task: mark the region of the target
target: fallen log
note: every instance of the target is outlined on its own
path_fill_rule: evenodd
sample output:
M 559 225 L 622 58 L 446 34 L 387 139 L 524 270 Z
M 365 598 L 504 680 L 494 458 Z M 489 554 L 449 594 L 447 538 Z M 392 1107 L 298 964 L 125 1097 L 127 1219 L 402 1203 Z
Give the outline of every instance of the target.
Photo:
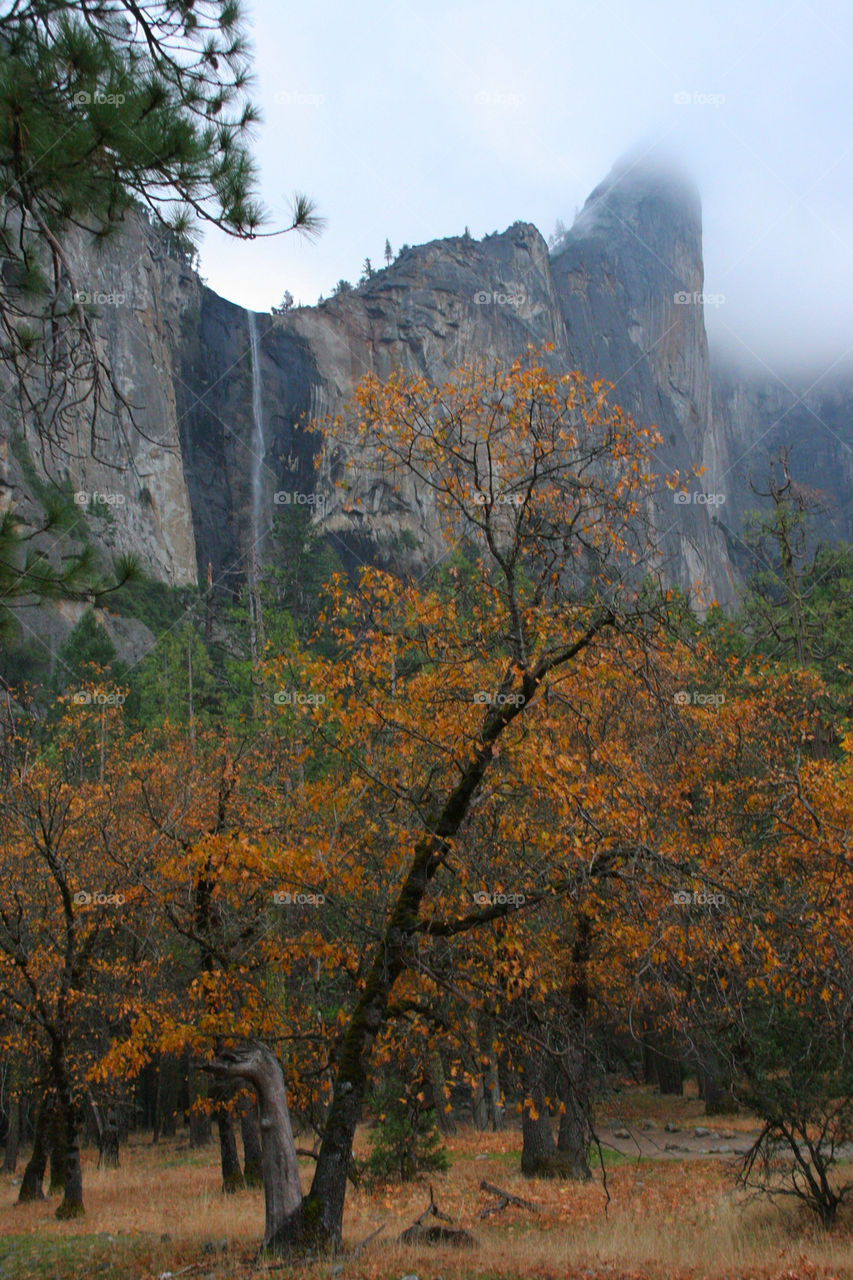
M 486 1206 L 477 1215 L 482 1218 L 501 1212 L 511 1204 L 537 1214 L 541 1210 L 539 1205 L 517 1196 L 483 1179 L 480 1184 L 480 1189 L 485 1191 L 492 1195 L 497 1197 L 496 1203 Z

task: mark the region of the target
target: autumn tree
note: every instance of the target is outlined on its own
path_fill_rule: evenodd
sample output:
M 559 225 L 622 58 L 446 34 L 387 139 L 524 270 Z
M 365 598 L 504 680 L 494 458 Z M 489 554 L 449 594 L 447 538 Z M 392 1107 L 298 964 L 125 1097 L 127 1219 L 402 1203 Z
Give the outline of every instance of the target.
M 44 1095 L 36 1127 L 36 1140 L 30 1178 L 26 1174 L 21 1194 L 39 1194 L 48 1138 L 45 1126 L 52 1113 L 57 1125 L 52 1140 L 52 1182 L 64 1190 L 57 1216 L 70 1218 L 84 1211 L 78 1134 L 87 1072 L 107 1045 L 110 1031 L 133 1003 L 143 957 L 134 968 L 132 898 L 113 855 L 115 834 L 110 783 L 97 773 L 99 726 L 82 723 L 92 717 L 92 707 L 69 700 L 48 751 L 15 735 L 5 739 L 2 760 L 4 786 L 0 808 L 0 885 L 0 986 L 4 1007 L 4 1029 L 13 1028 L 38 1063 L 36 1074 Z M 121 714 L 114 706 L 105 713 L 112 720 Z M 62 1167 L 57 1167 L 56 1153 L 62 1152 Z
M 364 454 L 435 509 L 451 548 L 463 547 L 473 567 L 466 596 L 448 601 L 368 569 L 353 596 L 341 583 L 326 612 L 339 642 L 333 661 L 317 660 L 306 688 L 322 692 L 323 700 L 298 704 L 318 740 L 341 760 L 334 829 L 324 842 L 339 879 L 376 863 L 387 886 L 385 904 L 334 1059 L 334 1089 L 309 1196 L 289 1198 L 294 1210 L 266 1236 L 269 1247 L 284 1249 L 309 1240 L 332 1245 L 339 1240 L 353 1138 L 368 1086 L 372 1054 L 389 1021 L 400 985 L 410 982 L 435 939 L 455 939 L 517 912 L 517 903 L 473 901 L 489 862 L 480 852 L 496 840 L 517 846 L 521 822 L 501 792 L 504 777 L 517 794 L 534 791 L 549 763 L 540 750 L 540 729 L 550 687 L 566 689 L 610 632 L 644 634 L 654 623 L 639 580 L 650 571 L 650 533 L 646 512 L 655 436 L 608 402 L 606 387 L 575 374 L 554 374 L 533 354 L 505 369 L 463 369 L 441 387 L 397 374 L 384 384 L 367 377 L 337 435 L 368 447 Z M 540 884 L 530 896 L 530 910 L 573 880 L 573 827 L 553 838 L 532 824 L 528 837 L 536 849 Z M 477 879 L 472 885 L 465 867 L 469 851 L 476 851 Z M 605 850 L 610 863 L 627 855 L 622 847 Z

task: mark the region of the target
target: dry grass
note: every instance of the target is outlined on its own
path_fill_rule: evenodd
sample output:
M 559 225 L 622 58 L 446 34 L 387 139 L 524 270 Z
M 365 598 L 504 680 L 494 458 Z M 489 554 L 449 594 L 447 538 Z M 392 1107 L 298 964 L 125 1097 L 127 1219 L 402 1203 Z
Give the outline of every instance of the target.
M 827 1237 L 803 1214 L 750 1202 L 732 1191 L 731 1167 L 719 1160 L 621 1162 L 607 1174 L 612 1201 L 606 1211 L 601 1181 L 585 1186 L 526 1181 L 517 1172 L 517 1133 L 481 1134 L 468 1131 L 449 1141 L 452 1169 L 433 1180 L 439 1206 L 478 1236 L 479 1248 L 465 1255 L 446 1250 L 415 1250 L 394 1244 L 395 1237 L 422 1211 L 427 1199 L 426 1185 L 350 1191 L 345 1226 L 346 1242 L 352 1246 L 384 1222 L 384 1233 L 357 1258 L 326 1259 L 268 1272 L 278 1280 L 383 1280 L 415 1275 L 422 1280 L 494 1280 L 647 1277 L 651 1280 L 777 1278 L 781 1280 L 853 1280 L 853 1228 L 849 1216 Z M 135 1280 L 190 1266 L 187 1277 L 245 1280 L 268 1273 L 251 1262 L 263 1225 L 263 1202 L 260 1190 L 224 1198 L 220 1193 L 216 1146 L 193 1152 L 180 1139 L 154 1147 L 137 1141 L 124 1150 L 119 1171 L 97 1170 L 90 1152 L 84 1170 L 87 1217 L 69 1224 L 55 1221 L 56 1201 L 16 1207 L 17 1189 L 7 1177 L 0 1188 L 0 1280 L 78 1277 Z M 542 1205 L 539 1216 L 512 1208 L 484 1221 L 476 1217 L 487 1198 L 478 1188 L 483 1177 Z

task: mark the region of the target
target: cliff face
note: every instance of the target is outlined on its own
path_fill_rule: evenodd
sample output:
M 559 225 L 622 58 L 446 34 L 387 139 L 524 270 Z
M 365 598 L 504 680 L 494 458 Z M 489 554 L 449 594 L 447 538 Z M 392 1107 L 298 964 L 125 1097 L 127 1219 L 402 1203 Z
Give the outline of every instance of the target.
M 270 517 L 272 493 L 289 488 L 324 495 L 324 527 L 346 559 L 401 560 L 401 533 L 419 545 L 413 559 L 424 565 L 437 553 L 435 520 L 412 487 L 394 495 L 366 460 L 344 506 L 329 477 L 312 474 L 311 456 L 316 440 L 300 430 L 299 416 L 340 410 L 365 371 L 384 377 L 399 366 L 438 380 L 464 361 L 510 361 L 531 345 L 552 344 L 554 368 L 578 367 L 591 376 L 603 375 L 615 384 L 614 397 L 642 424 L 657 423 L 663 435 L 659 471 L 687 473 L 702 457 L 710 416 L 708 357 L 702 312 L 701 218 L 697 194 L 678 178 L 645 171 L 631 175 L 617 171 L 591 196 L 580 218 L 553 258 L 536 228 L 521 223 L 479 242 L 463 236 L 410 249 L 359 289 L 280 318 L 258 317 L 264 429 L 263 512 Z M 248 561 L 252 425 L 249 420 L 251 363 L 247 315 L 205 291 L 198 344 L 185 346 L 185 380 L 197 397 L 182 419 L 183 450 L 201 559 L 208 555 L 215 576 L 238 577 Z M 676 505 L 662 483 L 655 502 L 666 576 L 686 589 L 701 587 L 706 598 L 731 599 L 732 580 L 725 543 L 705 504 Z M 346 438 L 340 439 L 339 455 L 350 451 Z
M 591 195 L 555 254 L 552 270 L 566 331 L 569 365 L 603 376 L 614 385 L 613 398 L 641 424 L 655 423 L 663 439 L 658 472 L 689 475 L 694 465 L 705 465 L 712 420 L 708 348 L 704 323 L 701 207 L 698 193 L 688 179 L 647 165 L 619 165 Z M 673 493 L 661 487 L 657 495 L 657 526 L 669 579 L 688 590 L 699 584 L 704 600 L 730 601 L 734 586 L 726 545 L 716 521 L 717 505 L 702 500 L 716 494 L 707 475 L 692 485 L 689 503 L 675 502 Z
M 784 449 L 788 451 L 792 475 L 809 490 L 821 508 L 816 523 L 822 537 L 833 542 L 853 542 L 853 377 L 848 373 L 832 372 L 821 378 L 797 378 L 790 382 L 761 371 L 749 370 L 721 361 L 713 375 L 713 426 L 706 449 L 714 452 L 713 467 L 730 499 L 723 517 L 730 536 L 733 558 L 738 561 L 739 535 L 746 511 L 761 505 L 751 486 L 766 491 L 771 461 Z
M 67 246 L 79 291 L 98 308 L 97 333 L 100 347 L 124 396 L 133 407 L 133 426 L 125 416 L 101 418 L 95 459 L 91 455 L 91 413 L 89 405 L 81 405 L 61 452 L 45 459 L 32 425 L 11 415 L 0 421 L 0 506 L 12 505 L 26 516 L 37 511 L 38 479 L 67 480 L 86 516 L 91 536 L 110 556 L 132 553 L 155 579 L 177 586 L 196 582 L 196 553 L 192 512 L 181 451 L 177 399 L 183 335 L 199 312 L 202 284 L 186 264 L 167 254 L 160 240 L 143 220 L 134 220 L 100 252 L 76 235 Z
M 552 344 L 555 368 L 576 368 L 614 383 L 613 397 L 642 425 L 656 424 L 662 435 L 658 473 L 707 468 L 685 504 L 661 484 L 653 503 L 668 580 L 727 604 L 736 588 L 730 555 L 746 508 L 755 504 L 747 482 L 770 443 L 785 440 L 800 449 L 804 482 L 825 491 L 837 535 L 851 538 L 851 427 L 853 387 L 842 382 L 799 394 L 728 369 L 711 376 L 703 315 L 703 275 L 700 198 L 689 182 L 671 173 L 622 164 L 592 193 L 577 221 L 551 255 L 537 229 L 523 222 L 479 242 L 463 236 L 412 248 L 358 289 L 280 317 L 250 314 L 214 294 L 141 220 L 99 255 L 74 244 L 78 275 L 92 293 L 114 299 L 100 306 L 99 334 L 114 373 L 136 410 L 137 430 L 115 431 L 99 464 L 88 459 L 88 424 L 83 414 L 67 471 L 75 490 L 119 495 L 109 518 L 90 517 L 91 534 L 109 553 L 132 551 L 155 578 L 175 584 L 194 582 L 209 570 L 220 586 L 236 589 L 250 570 L 255 542 L 262 560 L 271 550 L 265 537 L 278 501 L 310 501 L 343 559 L 428 563 L 437 550 L 435 520 L 413 489 L 394 494 L 366 460 L 344 506 L 329 476 L 314 471 L 317 436 L 304 431 L 307 419 L 340 409 L 365 371 L 384 377 L 398 366 L 438 380 L 463 361 L 510 361 L 529 346 Z M 0 456 L 0 499 L 26 510 L 34 488 L 9 441 L 9 423 Z

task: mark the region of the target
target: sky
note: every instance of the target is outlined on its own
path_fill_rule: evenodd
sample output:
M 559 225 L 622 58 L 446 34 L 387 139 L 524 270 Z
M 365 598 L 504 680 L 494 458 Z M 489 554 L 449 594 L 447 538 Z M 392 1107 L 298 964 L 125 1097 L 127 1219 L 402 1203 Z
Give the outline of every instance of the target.
M 534 223 L 547 239 L 559 218 L 566 226 L 619 157 L 638 150 L 676 159 L 693 174 L 703 198 L 706 294 L 716 295 L 705 316 L 713 347 L 784 374 L 795 366 L 827 368 L 853 359 L 853 4 L 842 0 L 517 0 L 394 0 L 357 4 L 344 0 L 297 4 L 254 0 L 249 11 L 256 77 L 253 95 L 264 116 L 253 141 L 271 228 L 287 225 L 290 196 L 296 189 L 312 195 L 327 223 L 323 236 L 313 244 L 292 234 L 245 243 L 208 231 L 201 245 L 201 271 L 211 288 L 236 303 L 264 312 L 289 290 L 298 302 L 313 304 L 341 278 L 356 282 L 366 256 L 381 266 L 386 236 L 394 249 L 469 230 L 477 238 L 521 220 Z

